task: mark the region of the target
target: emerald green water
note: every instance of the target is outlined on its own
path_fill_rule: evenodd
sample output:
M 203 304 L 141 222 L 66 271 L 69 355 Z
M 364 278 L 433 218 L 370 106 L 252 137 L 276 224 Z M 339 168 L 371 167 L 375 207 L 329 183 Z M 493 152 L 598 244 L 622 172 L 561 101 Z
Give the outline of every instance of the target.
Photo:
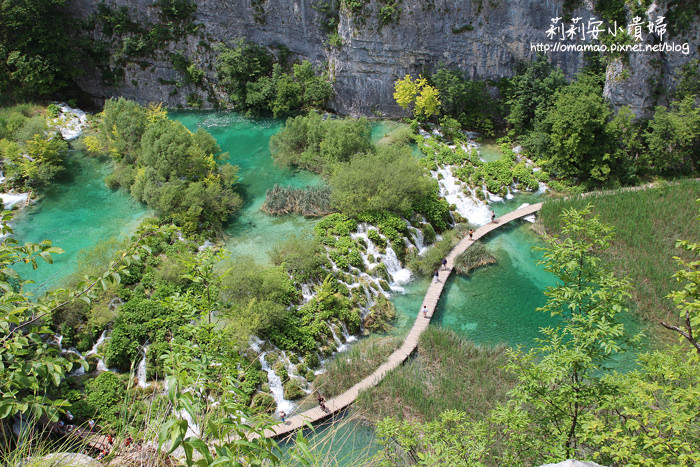
M 269 138 L 281 128 L 282 120 L 251 120 L 231 112 L 172 112 L 168 116 L 182 123 L 190 130 L 195 130 L 200 127 L 211 133 L 216 139 L 222 150 L 230 154 L 226 162 L 239 166 L 239 178 L 241 190 L 244 195 L 244 206 L 237 218 L 230 222 L 225 230 L 229 237 L 226 245 L 232 256 L 243 255 L 253 256 L 261 262 L 269 261 L 268 252 L 280 242 L 294 235 L 305 235 L 310 233 L 316 221 L 306 219 L 300 215 L 288 215 L 280 217 L 269 216 L 260 211 L 267 191 L 276 184 L 297 187 L 322 184 L 321 177 L 310 172 L 277 167 L 270 156 L 269 147 Z
M 16 267 L 22 277 L 35 281 L 36 285 L 27 286 L 28 291 L 39 286 L 39 293 L 61 284 L 64 279 L 74 272 L 80 252 L 92 248 L 100 241 L 132 232 L 147 212 L 143 205 L 133 200 L 126 192 L 109 190 L 104 183 L 104 178 L 111 170 L 105 161 L 83 155 L 80 151 L 73 151 L 66 161 L 66 169 L 52 184 L 37 204 L 29 206 L 18 213 L 13 221 L 14 237 L 20 242 L 38 242 L 49 238 L 54 245 L 64 249 L 65 253 L 53 256 L 55 264 L 51 265 L 39 260 L 39 269 L 34 270 L 28 265 L 21 264 Z
M 313 433 L 310 429 L 304 430 L 304 435 L 308 440 L 317 461 L 314 465 L 325 465 L 352 466 L 363 465 L 380 450 L 381 446 L 377 443 L 374 428 L 349 415 L 349 411 L 345 410 L 321 422 L 315 424 Z M 295 445 L 294 440 L 283 440 L 279 444 L 282 457 L 287 465 L 299 465 L 291 461 L 288 451 Z
M 499 159 L 502 155 L 500 147 L 495 141 L 489 139 L 479 143 L 479 149 L 480 157 L 483 161 L 487 162 L 491 162 Z
M 554 324 L 554 320 L 548 314 L 536 312 L 536 308 L 545 304 L 545 297 L 542 292 L 544 288 L 555 284 L 555 278 L 535 262 L 541 258 L 540 254 L 529 249 L 534 245 L 540 245 L 541 241 L 533 231 L 529 223 L 516 221 L 490 234 L 486 241 L 487 247 L 497 259 L 497 264 L 476 270 L 468 277 L 456 276 L 446 284 L 432 323 L 451 329 L 475 342 L 482 344 L 492 344 L 505 343 L 511 346 L 521 345 L 530 346 L 539 335 L 539 328 Z

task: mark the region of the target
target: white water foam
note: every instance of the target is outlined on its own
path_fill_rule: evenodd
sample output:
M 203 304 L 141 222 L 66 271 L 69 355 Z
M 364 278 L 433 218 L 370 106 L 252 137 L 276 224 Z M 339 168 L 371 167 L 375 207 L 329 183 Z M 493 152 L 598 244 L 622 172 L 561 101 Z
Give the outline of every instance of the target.
M 440 194 L 447 200 L 449 204 L 454 204 L 458 213 L 469 221 L 470 224 L 477 226 L 486 225 L 490 220 L 490 210 L 486 204 L 476 198 L 473 194 L 472 190 L 452 174 L 450 167 L 444 167 L 438 166 L 436 171 L 431 172 L 434 178 L 437 179 L 440 187 Z M 463 190 L 466 190 L 470 194 L 466 195 Z M 442 174 L 442 180 L 437 176 Z
M 143 357 L 139 364 L 137 368 L 137 373 L 138 387 L 143 388 L 147 388 L 150 384 L 146 380 L 146 365 L 147 353 L 150 346 L 151 345 L 147 345 L 142 348 Z

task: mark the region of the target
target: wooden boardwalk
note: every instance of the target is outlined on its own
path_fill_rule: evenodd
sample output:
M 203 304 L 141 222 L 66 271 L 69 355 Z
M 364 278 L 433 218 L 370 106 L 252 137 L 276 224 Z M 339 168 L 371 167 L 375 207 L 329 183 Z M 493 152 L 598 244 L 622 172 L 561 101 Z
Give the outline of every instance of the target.
M 518 209 L 498 218 L 493 222 L 480 227 L 473 233 L 473 241 L 466 237 L 460 241 L 446 257 L 447 262 L 446 269 L 440 269 L 439 281 L 433 280 L 425 296 L 421 307 L 416 310 L 417 317 L 415 322 L 400 348 L 393 352 L 386 361 L 367 377 L 343 393 L 331 399 L 326 402 L 327 411 L 323 411 L 317 407 L 291 417 L 285 422 L 275 425 L 265 432 L 265 437 L 275 437 L 287 434 L 304 427 L 309 423 L 313 423 L 347 407 L 355 401 L 361 391 L 372 387 L 379 383 L 388 372 L 402 364 L 406 359 L 416 348 L 421 334 L 428 326 L 435 310 L 445 284 L 454 267 L 455 258 L 480 238 L 499 227 L 508 223 L 513 220 L 533 214 L 541 209 L 543 203 L 538 203 Z M 425 319 L 420 312 L 424 304 L 428 309 L 428 315 Z

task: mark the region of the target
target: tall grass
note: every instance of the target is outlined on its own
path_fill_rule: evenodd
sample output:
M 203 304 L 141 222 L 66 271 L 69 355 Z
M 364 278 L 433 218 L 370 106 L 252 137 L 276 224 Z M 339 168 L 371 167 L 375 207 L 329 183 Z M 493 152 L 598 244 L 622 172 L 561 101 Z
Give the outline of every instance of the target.
M 460 274 L 467 275 L 473 270 L 485 266 L 492 264 L 496 264 L 497 260 L 489 251 L 482 242 L 478 241 L 456 257 L 454 265 L 456 272 Z
M 636 191 L 623 191 L 562 200 L 548 201 L 543 206 L 539 220 L 549 234 L 559 232 L 561 228 L 560 215 L 564 209 L 581 209 L 590 203 L 594 214 L 599 215 L 601 220 L 615 229 L 614 245 L 604 253 L 604 261 L 620 276 L 630 276 L 634 286 L 633 298 L 637 315 L 646 321 L 662 341 L 672 341 L 676 338 L 670 333 L 656 331 L 659 320 L 677 321 L 677 313 L 673 304 L 666 296 L 672 290 L 679 288 L 679 284 L 671 277 L 678 268 L 672 256 L 684 256 L 675 246 L 677 239 L 688 239 L 696 242 L 700 237 L 700 224 L 697 219 L 698 205 L 695 200 L 700 199 L 700 182 L 693 180 L 682 180 L 677 183 L 667 183 L 657 187 Z
M 339 354 L 328 366 L 327 371 L 316 379 L 314 387 L 327 398 L 339 395 L 369 375 L 377 368 L 386 361 L 390 354 L 399 347 L 402 342 L 398 337 L 381 337 L 377 336 L 364 339 L 351 347 L 348 352 Z
M 430 325 L 421 336 L 416 357 L 388 374 L 380 384 L 371 390 L 361 393 L 357 403 L 358 408 L 370 419 L 375 421 L 388 416 L 415 421 L 430 421 L 446 410 L 454 409 L 463 411 L 475 419 L 483 419 L 497 402 L 507 400 L 506 394 L 514 385 L 516 379 L 499 368 L 506 363 L 506 346 L 481 347 L 449 330 Z

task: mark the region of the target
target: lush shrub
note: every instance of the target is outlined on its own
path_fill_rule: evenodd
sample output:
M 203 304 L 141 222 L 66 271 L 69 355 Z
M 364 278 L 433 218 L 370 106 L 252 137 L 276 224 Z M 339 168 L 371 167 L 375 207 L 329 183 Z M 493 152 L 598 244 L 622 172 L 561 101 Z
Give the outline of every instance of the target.
M 348 162 L 337 164 L 329 181 L 332 190 L 331 199 L 333 204 L 338 210 L 351 216 L 356 216 L 365 211 L 386 211 L 399 214 L 410 212 L 413 204 L 429 194 L 433 186 L 424 176 L 423 169 L 413 156 L 409 146 L 380 146 L 376 151 L 357 155 Z
M 273 114 L 276 118 L 312 108 L 322 107 L 332 95 L 332 87 L 326 75 L 317 76 L 310 62 L 305 60 L 300 64 L 294 64 L 290 69 L 283 60 L 275 64 L 275 57 L 265 48 L 256 44 L 240 40 L 232 47 L 219 47 L 217 61 L 217 69 L 219 80 L 224 86 L 231 100 L 236 107 L 255 115 Z
M 318 113 L 312 112 L 307 115 L 287 119 L 284 128 L 270 138 L 270 150 L 272 156 L 278 164 L 285 166 L 298 166 L 318 173 L 323 172 L 328 172 L 333 163 L 349 161 L 355 154 L 366 152 L 371 149 L 371 128 L 369 122 L 366 118 L 354 119 L 350 118 L 338 119 L 329 118 L 324 120 Z
M 190 233 L 197 231 L 201 228 L 219 230 L 227 219 L 241 207 L 242 199 L 233 189 L 237 179 L 237 168 L 228 164 L 216 165 L 215 158 L 225 158 L 213 137 L 201 128 L 193 134 L 180 123 L 168 120 L 160 107 L 145 108 L 121 98 L 106 102 L 101 124 L 101 136 L 122 171 L 110 178 L 109 183 L 126 187 L 134 197 L 156 211 L 163 220 L 174 222 Z M 127 168 L 134 164 L 137 170 Z
M 128 407 L 126 406 L 125 399 L 127 392 L 124 382 L 120 377 L 110 371 L 106 371 L 101 373 L 94 379 L 90 381 L 86 384 L 86 401 L 89 407 L 94 409 L 97 418 L 112 426 L 118 426 L 125 420 Z

